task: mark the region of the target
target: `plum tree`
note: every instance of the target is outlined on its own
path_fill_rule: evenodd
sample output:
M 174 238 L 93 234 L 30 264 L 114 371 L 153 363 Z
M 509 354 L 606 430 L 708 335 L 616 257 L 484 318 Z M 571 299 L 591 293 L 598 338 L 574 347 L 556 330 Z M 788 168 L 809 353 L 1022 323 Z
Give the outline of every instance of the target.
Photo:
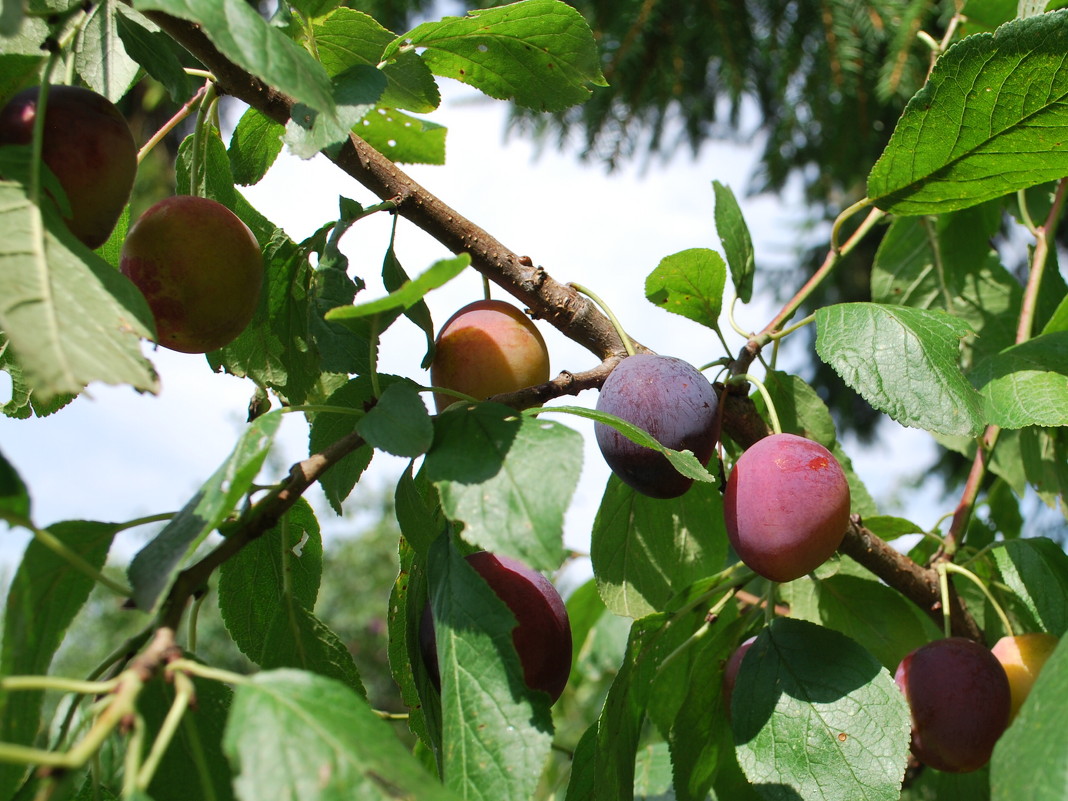
M 968 772 L 978 769 L 988 762 L 997 741 L 1008 725 L 1011 701 L 1009 681 L 998 659 L 983 645 L 962 637 L 949 637 L 928 643 L 907 654 L 896 670 L 895 681 L 904 694 L 910 708 L 912 723 L 911 747 L 915 757 L 928 766 L 948 772 Z
M 70 215 L 65 220 L 71 232 L 89 248 L 98 248 L 108 239 L 129 198 L 137 170 L 137 148 L 128 124 L 118 108 L 103 96 L 85 88 L 58 85 L 49 87 L 47 95 L 41 157 L 63 188 L 70 207 Z M 15 94 L 0 112 L 0 145 L 27 145 L 31 143 L 40 93 L 40 87 L 32 87 Z
M 677 450 L 689 450 L 704 465 L 714 451 L 718 399 L 708 380 L 693 366 L 678 358 L 652 354 L 636 354 L 621 361 L 611 372 L 601 388 L 596 409 L 614 415 L 646 431 L 662 445 Z M 595 426 L 596 441 L 607 464 L 622 481 L 644 495 L 664 499 L 678 497 L 690 489 L 692 479 L 679 473 L 662 453 L 635 443 L 611 426 L 599 421 Z
M 756 639 L 755 635 L 743 641 L 732 653 L 725 664 L 722 681 L 722 691 L 725 710 L 730 715 L 732 698 L 738 672 L 746 654 Z
M 776 434 L 760 440 L 744 452 L 736 462 L 726 483 L 724 499 L 724 515 L 729 541 L 743 562 L 766 579 L 782 582 L 794 580 L 810 572 L 829 558 L 842 542 L 849 521 L 850 491 L 844 472 L 835 457 L 819 443 L 793 434 Z
M 435 353 L 431 367 L 432 384 L 482 399 L 501 393 L 512 392 L 547 381 L 549 377 L 549 356 L 543 337 L 530 318 L 514 305 L 501 300 L 485 299 L 470 303 L 453 314 L 441 328 L 436 341 Z M 442 393 L 435 393 L 435 402 L 439 412 L 455 401 L 455 397 Z
M 225 206 L 211 199 L 181 195 L 162 200 L 147 210 L 130 229 L 122 250 L 120 269 L 143 293 L 154 316 L 159 344 L 174 350 L 189 353 L 202 353 L 220 348 L 232 341 L 251 321 L 257 306 L 263 280 L 263 261 L 256 238 L 245 224 Z
M 991 651 L 1003 667 L 1008 677 L 1011 695 L 1010 723 L 1016 717 L 1046 661 L 1056 648 L 1060 639 L 1053 634 L 1042 632 L 1033 632 L 1012 636 L 1004 636 L 996 642 Z
M 465 558 L 516 617 L 517 624 L 512 633 L 513 642 L 523 668 L 525 682 L 531 689 L 544 691 L 554 703 L 563 691 L 569 677 L 572 658 L 572 636 L 569 619 L 563 600 L 551 582 L 540 573 L 515 559 L 481 550 Z M 430 606 L 424 608 L 419 634 L 421 656 L 433 682 L 440 689 L 440 676 L 438 666 L 435 631 Z

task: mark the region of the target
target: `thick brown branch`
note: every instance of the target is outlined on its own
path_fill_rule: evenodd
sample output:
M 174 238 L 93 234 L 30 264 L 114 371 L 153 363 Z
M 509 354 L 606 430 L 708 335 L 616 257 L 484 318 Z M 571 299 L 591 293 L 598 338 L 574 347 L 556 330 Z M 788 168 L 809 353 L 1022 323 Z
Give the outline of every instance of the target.
M 940 628 L 943 620 L 938 576 L 937 571 L 921 566 L 907 556 L 899 552 L 862 526 L 858 517 L 854 516 L 839 550 L 861 564 L 879 578 L 911 600 L 927 613 Z M 979 641 L 983 640 L 982 632 L 958 596 L 951 592 L 951 626 L 954 634 Z
M 202 590 L 214 570 L 251 542 L 272 528 L 314 482 L 333 465 L 366 443 L 360 436 L 354 433 L 339 439 L 323 451 L 293 465 L 287 480 L 255 504 L 246 516 L 234 526 L 227 530 L 226 539 L 199 561 L 182 571 L 177 577 L 163 605 L 160 615 L 160 625 L 176 630 L 183 611 L 189 599 Z

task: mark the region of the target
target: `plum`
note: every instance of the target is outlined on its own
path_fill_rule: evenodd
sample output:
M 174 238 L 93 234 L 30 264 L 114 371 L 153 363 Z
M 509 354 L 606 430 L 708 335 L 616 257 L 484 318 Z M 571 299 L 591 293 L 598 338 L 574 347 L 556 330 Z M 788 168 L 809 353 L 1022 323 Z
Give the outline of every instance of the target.
M 741 560 L 761 576 L 779 582 L 794 580 L 812 571 L 830 557 L 841 543 L 849 522 L 850 492 L 844 472 L 835 457 L 822 445 L 806 438 L 790 434 L 776 434 L 760 440 L 744 452 L 736 462 L 726 483 L 724 499 L 724 515 L 729 541 Z
M 997 741 L 1008 725 L 1011 701 L 1009 682 L 1001 663 L 985 646 L 965 638 L 951 637 L 930 642 L 914 650 L 901 661 L 895 673 L 895 681 L 904 694 L 912 714 L 912 753 L 920 762 L 939 770 L 958 773 L 974 771 L 988 762 Z
M 1001 664 L 1007 675 L 1009 681 L 1011 697 L 1010 722 L 1016 717 L 1046 661 L 1056 648 L 1060 639 L 1051 633 L 1036 632 L 1003 637 L 996 642 L 991 651 Z
M 653 354 L 637 354 L 623 359 L 611 372 L 600 390 L 597 409 L 619 417 L 646 431 L 663 446 L 676 450 L 690 450 L 702 464 L 706 464 L 714 451 L 718 399 L 710 383 L 695 367 L 678 358 Z M 665 499 L 678 497 L 688 490 L 693 480 L 677 471 L 661 452 L 636 444 L 608 424 L 597 422 L 595 426 L 595 436 L 603 458 L 619 479 L 640 493 L 654 498 Z
M 69 201 L 71 216 L 65 220 L 70 231 L 90 249 L 98 248 L 107 241 L 129 198 L 137 170 L 137 148 L 128 124 L 116 106 L 97 93 L 80 87 L 55 85 L 48 88 L 42 146 L 42 160 L 55 175 Z M 0 112 L 0 145 L 27 145 L 31 143 L 40 87 L 33 87 L 15 94 Z
M 722 681 L 722 689 L 724 705 L 728 718 L 730 715 L 731 705 L 734 688 L 739 670 L 744 657 L 756 639 L 755 635 L 743 641 L 731 655 L 725 664 Z
M 572 636 L 569 619 L 563 600 L 551 582 L 541 574 L 518 560 L 482 551 L 470 555 L 465 558 L 516 617 L 517 624 L 512 633 L 513 643 L 523 668 L 525 684 L 532 689 L 547 692 L 553 704 L 560 697 L 569 677 L 572 658 Z M 428 603 L 423 612 L 419 634 L 421 656 L 433 682 L 440 691 L 440 678 L 432 613 Z
M 501 300 L 485 299 L 468 304 L 452 315 L 441 328 L 437 338 L 431 370 L 431 383 L 481 399 L 543 383 L 549 380 L 549 356 L 543 337 L 530 318 L 514 305 Z M 435 399 L 437 410 L 442 411 L 458 399 L 447 394 L 437 393 Z
M 264 274 L 263 260 L 257 240 L 247 226 L 228 208 L 213 200 L 192 196 L 175 196 L 161 201 L 148 209 L 130 229 L 122 249 L 120 269 L 143 293 L 154 316 L 159 345 L 184 353 L 203 353 L 220 348 L 232 341 L 250 322 L 258 305 Z

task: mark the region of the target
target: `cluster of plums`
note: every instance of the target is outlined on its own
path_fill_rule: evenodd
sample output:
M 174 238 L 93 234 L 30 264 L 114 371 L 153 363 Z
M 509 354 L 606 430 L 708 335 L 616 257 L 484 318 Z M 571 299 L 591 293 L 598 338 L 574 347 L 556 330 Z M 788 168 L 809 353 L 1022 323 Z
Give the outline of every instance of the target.
M 998 740 L 1019 711 L 1043 666 L 1058 644 L 1057 636 L 1042 632 L 1003 637 L 990 649 L 963 637 L 949 637 L 929 642 L 906 655 L 897 668 L 894 677 L 908 704 L 911 716 L 911 750 L 916 760 L 937 770 L 959 773 L 975 771 L 988 763 Z M 723 684 L 724 703 L 728 714 L 738 671 L 746 654 L 757 637 L 749 637 L 735 650 L 724 665 Z
M 210 199 L 178 195 L 159 202 L 147 210 L 128 231 L 121 253 L 120 269 L 143 293 L 155 319 L 158 344 L 186 353 L 203 353 L 229 344 L 250 322 L 258 304 L 263 278 L 263 265 L 259 244 L 247 226 L 225 206 Z M 41 157 L 63 189 L 70 212 L 63 218 L 70 232 L 87 247 L 95 249 L 107 242 L 129 199 L 137 170 L 137 148 L 126 120 L 114 104 L 86 88 L 52 85 L 46 95 Z M 15 94 L 0 111 L 0 145 L 30 145 L 41 91 L 35 86 Z
M 739 456 L 726 483 L 724 499 L 725 525 L 732 545 L 741 560 L 761 576 L 779 582 L 800 578 L 827 560 L 840 545 L 849 522 L 850 494 L 845 474 L 835 457 L 819 443 L 791 434 L 775 434 L 759 441 Z M 529 317 L 505 301 L 483 300 L 461 308 L 441 329 L 431 370 L 431 383 L 481 399 L 548 381 L 550 359 L 543 339 Z M 710 461 L 716 445 L 718 398 L 709 381 L 693 366 L 678 358 L 653 354 L 636 354 L 623 359 L 605 379 L 596 408 L 643 429 L 667 448 L 690 451 L 703 465 Z M 679 497 L 689 489 L 694 480 L 678 472 L 663 453 L 637 444 L 609 424 L 597 422 L 594 433 L 603 458 L 618 478 L 641 494 L 662 500 Z M 456 400 L 453 396 L 438 393 L 436 401 L 439 412 Z

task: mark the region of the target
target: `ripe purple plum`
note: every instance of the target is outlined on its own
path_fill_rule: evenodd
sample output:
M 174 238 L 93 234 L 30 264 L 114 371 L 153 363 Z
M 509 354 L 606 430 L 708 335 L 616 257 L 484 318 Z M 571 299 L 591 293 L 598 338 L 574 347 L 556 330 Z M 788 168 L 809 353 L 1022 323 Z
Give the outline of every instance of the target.
M 841 543 L 849 522 L 850 492 L 844 472 L 835 457 L 822 445 L 806 438 L 790 434 L 776 434 L 759 440 L 738 458 L 726 483 L 724 502 L 725 523 L 730 542 L 741 560 L 758 574 L 770 580 L 784 582 L 806 575 L 827 560 Z
M 601 388 L 596 409 L 616 416 L 646 431 L 663 446 L 676 450 L 690 450 L 702 465 L 707 463 L 715 448 L 715 433 L 718 399 L 710 383 L 695 367 L 678 358 L 652 354 L 637 354 L 623 359 L 611 372 Z M 679 473 L 662 453 L 635 443 L 609 425 L 598 422 L 595 426 L 595 436 L 603 457 L 610 468 L 627 485 L 650 498 L 668 499 L 680 496 L 688 490 L 694 480 Z
M 1003 637 L 996 642 L 991 651 L 1001 664 L 1008 677 L 1011 694 L 1010 722 L 1014 720 L 1027 697 L 1042 668 L 1059 643 L 1059 638 L 1052 634 L 1041 632 L 1035 632 Z
M 895 673 L 895 681 L 904 694 L 912 714 L 912 753 L 921 762 L 938 770 L 962 773 L 979 769 L 989 761 L 994 747 L 1009 722 L 1011 695 L 1008 678 L 998 659 L 987 648 L 976 642 L 960 637 L 950 637 L 930 642 L 914 650 L 901 661 Z
M 569 677 L 572 658 L 572 637 L 569 618 L 563 600 L 551 582 L 541 574 L 518 560 L 482 551 L 470 555 L 465 558 L 516 617 L 517 624 L 512 633 L 513 643 L 523 668 L 525 683 L 532 689 L 547 692 L 553 704 L 560 697 Z M 440 691 L 440 679 L 432 614 L 428 603 L 424 609 L 419 635 L 422 658 L 434 684 Z
M 448 319 L 438 334 L 431 370 L 431 384 L 481 399 L 543 383 L 549 380 L 549 356 L 543 337 L 531 319 L 515 306 L 502 300 L 484 299 L 465 305 Z M 435 393 L 436 410 L 442 411 L 458 399 L 447 394 Z
M 55 85 L 48 88 L 42 146 L 42 160 L 55 175 L 69 202 L 71 215 L 65 220 L 70 231 L 90 249 L 98 248 L 107 241 L 129 198 L 137 169 L 137 148 L 128 124 L 120 112 L 110 101 L 93 91 L 79 87 Z M 0 145 L 30 145 L 37 113 L 40 87 L 33 87 L 15 94 L 0 112 Z

